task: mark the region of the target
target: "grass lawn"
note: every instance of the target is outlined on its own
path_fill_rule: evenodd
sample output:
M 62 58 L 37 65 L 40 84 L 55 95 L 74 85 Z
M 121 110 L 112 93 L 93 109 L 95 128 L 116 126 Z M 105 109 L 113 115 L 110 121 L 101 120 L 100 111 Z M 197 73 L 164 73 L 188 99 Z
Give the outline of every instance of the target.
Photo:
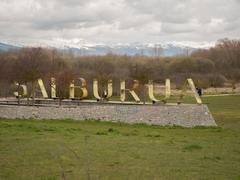
M 200 127 L 191 129 L 176 127 L 167 127 L 140 125 L 131 125 L 116 123 L 95 122 L 87 121 L 83 122 L 67 120 L 58 121 L 56 120 L 40 121 L 34 120 L 12 120 L 0 119 L 0 179 L 71 179 L 119 179 L 123 180 L 128 179 L 229 179 L 240 179 L 240 96 L 223 96 L 221 97 L 204 97 L 203 100 L 209 107 L 214 116 L 219 127 L 202 128 Z

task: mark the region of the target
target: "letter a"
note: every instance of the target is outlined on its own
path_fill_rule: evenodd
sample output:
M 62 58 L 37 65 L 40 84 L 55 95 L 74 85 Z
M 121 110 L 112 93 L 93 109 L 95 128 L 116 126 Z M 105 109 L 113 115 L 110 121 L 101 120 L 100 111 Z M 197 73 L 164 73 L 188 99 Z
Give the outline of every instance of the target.
M 196 88 L 192 79 L 190 78 L 188 78 L 186 82 L 184 84 L 181 95 L 179 101 L 180 99 L 180 103 L 181 101 L 186 94 L 187 84 L 190 86 L 191 90 L 192 91 L 195 98 L 198 104 L 202 104 L 202 101 L 196 90 Z

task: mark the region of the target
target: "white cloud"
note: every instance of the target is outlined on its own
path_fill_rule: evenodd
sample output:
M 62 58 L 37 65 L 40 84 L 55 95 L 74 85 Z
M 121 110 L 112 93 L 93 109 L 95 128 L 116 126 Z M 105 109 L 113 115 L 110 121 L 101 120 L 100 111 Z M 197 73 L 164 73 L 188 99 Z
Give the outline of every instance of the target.
M 123 42 L 147 42 L 170 41 L 215 41 L 223 37 L 236 38 L 240 38 L 240 5 L 239 0 L 177 0 L 87 0 L 20 0 L 0 0 L 0 41 L 5 39 L 27 41 L 35 41 L 48 40 L 56 38 L 65 39 L 70 39 L 79 38 L 87 41 L 112 43 Z

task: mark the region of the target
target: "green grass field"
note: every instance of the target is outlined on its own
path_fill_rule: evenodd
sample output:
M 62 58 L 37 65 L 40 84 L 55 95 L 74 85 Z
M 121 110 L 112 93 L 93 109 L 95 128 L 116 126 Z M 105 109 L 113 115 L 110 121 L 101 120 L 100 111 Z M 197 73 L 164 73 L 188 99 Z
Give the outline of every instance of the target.
M 95 122 L 89 121 L 82 122 L 67 120 L 62 121 L 52 120 L 45 121 L 27 120 L 12 120 L 0 119 L 0 179 L 64 179 L 119 179 L 123 180 L 128 179 L 229 179 L 240 179 L 240 96 L 224 96 L 222 97 L 204 97 L 203 100 L 209 107 L 214 116 L 219 127 L 213 127 L 205 128 L 201 127 L 189 129 L 178 127 L 167 127 L 140 125 L 131 125 L 116 123 Z

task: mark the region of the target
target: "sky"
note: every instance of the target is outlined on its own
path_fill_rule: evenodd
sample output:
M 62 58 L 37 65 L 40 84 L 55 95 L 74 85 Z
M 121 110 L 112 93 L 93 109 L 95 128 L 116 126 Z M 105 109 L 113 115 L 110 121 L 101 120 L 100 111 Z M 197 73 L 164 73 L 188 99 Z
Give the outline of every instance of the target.
M 173 41 L 182 42 L 186 41 L 193 42 L 212 42 L 224 38 L 240 38 L 240 0 L 0 0 L 0 41 L 33 42 L 50 41 L 74 41 L 104 43 L 136 43 L 134 42 L 147 43 L 169 42 Z

